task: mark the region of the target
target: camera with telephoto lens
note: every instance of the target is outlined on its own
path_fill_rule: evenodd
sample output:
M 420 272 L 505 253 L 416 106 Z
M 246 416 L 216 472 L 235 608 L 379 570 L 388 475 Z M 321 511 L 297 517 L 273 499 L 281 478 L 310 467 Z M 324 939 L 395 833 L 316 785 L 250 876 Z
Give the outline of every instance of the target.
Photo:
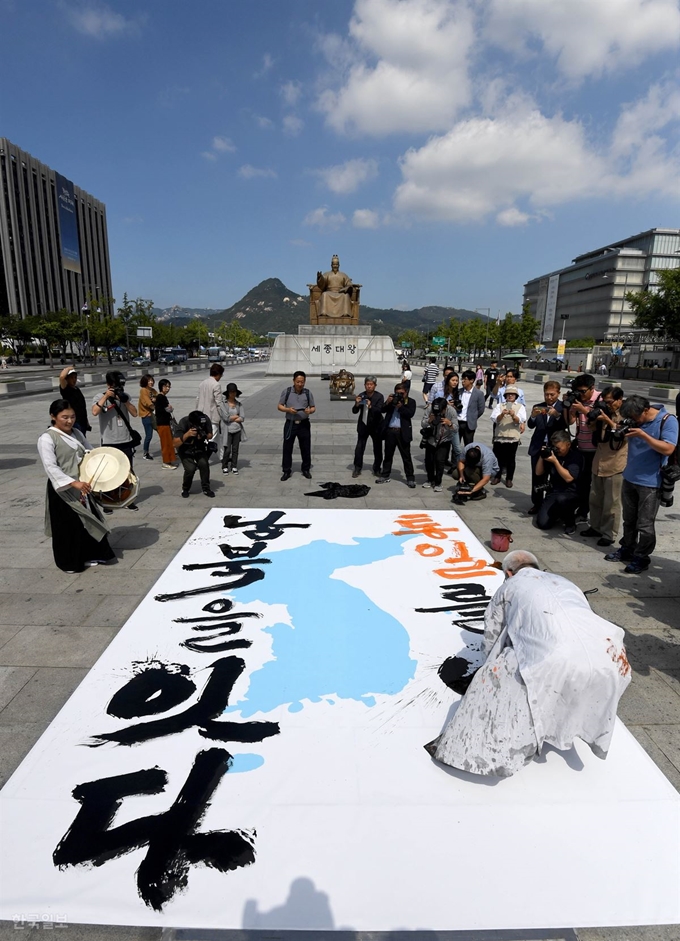
M 548 459 L 551 456 L 556 454 L 556 451 L 554 447 L 549 445 L 545 445 L 547 446 L 542 447 L 540 451 L 540 457 L 544 460 Z
M 618 424 L 616 429 L 612 432 L 611 439 L 618 442 L 623 441 L 626 436 L 635 426 L 635 422 L 631 419 L 622 419 Z
M 117 373 L 115 384 L 113 388 L 114 394 L 121 404 L 123 404 L 129 401 L 130 397 L 124 390 L 126 379 L 122 373 Z
M 392 403 L 395 407 L 400 404 L 403 404 L 405 400 L 405 395 L 403 391 L 393 393 Z
M 569 384 L 569 390 L 563 394 L 563 402 L 566 407 L 570 407 L 575 404 L 579 397 L 578 393 L 574 387 L 574 380 L 571 380 Z
M 460 481 L 457 486 L 457 492 L 464 495 L 471 492 L 473 488 L 472 484 L 466 481 Z

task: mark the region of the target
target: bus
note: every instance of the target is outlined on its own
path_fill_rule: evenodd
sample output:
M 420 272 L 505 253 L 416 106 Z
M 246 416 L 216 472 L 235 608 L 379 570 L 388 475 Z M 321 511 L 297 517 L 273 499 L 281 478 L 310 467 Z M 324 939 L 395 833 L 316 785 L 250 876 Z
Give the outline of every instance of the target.
M 227 358 L 227 353 L 224 347 L 213 346 L 208 348 L 208 362 L 225 362 Z

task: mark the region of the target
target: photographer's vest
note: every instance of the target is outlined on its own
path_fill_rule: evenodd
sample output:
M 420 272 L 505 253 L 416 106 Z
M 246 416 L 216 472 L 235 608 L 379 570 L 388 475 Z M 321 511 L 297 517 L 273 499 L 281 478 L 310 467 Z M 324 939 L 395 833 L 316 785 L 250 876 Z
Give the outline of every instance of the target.
M 506 444 L 510 444 L 519 443 L 521 435 L 520 428 L 520 423 L 515 423 L 509 415 L 501 415 L 496 421 L 496 432 L 494 440 L 499 443 Z M 513 414 L 517 415 L 522 407 L 520 403 L 516 402 L 511 406 L 506 402 L 504 407 L 512 410 Z
M 97 506 L 88 498 L 85 506 L 81 501 L 81 494 L 77 489 L 70 487 L 66 489 L 57 490 L 53 488 L 55 493 L 73 510 L 77 513 L 84 527 L 90 536 L 99 541 L 110 532 L 109 528 L 104 519 L 100 518 Z M 57 463 L 62 471 L 68 476 L 75 480 L 79 479 L 80 465 L 87 450 L 78 443 L 78 448 L 71 448 L 63 439 L 62 435 L 51 429 L 47 430 L 54 442 Z M 48 500 L 46 500 L 45 515 L 45 534 L 50 537 L 52 534 Z M 48 479 L 47 488 L 53 487 L 52 483 Z

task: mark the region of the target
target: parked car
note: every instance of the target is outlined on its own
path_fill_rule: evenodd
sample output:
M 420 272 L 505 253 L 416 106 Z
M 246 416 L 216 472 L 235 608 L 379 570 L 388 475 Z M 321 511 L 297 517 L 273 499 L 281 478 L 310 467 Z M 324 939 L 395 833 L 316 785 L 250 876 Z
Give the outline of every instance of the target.
M 140 367 L 143 366 L 150 365 L 149 361 L 143 357 L 136 357 L 131 360 L 131 365 Z
M 174 353 L 167 352 L 163 352 L 158 359 L 158 363 L 168 365 L 178 363 L 178 359 Z

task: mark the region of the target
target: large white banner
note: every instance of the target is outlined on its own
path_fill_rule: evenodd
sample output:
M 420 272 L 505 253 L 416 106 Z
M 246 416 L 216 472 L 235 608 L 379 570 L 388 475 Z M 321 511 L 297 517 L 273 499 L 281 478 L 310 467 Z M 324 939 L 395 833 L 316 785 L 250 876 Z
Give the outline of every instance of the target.
M 510 780 L 482 779 L 437 765 L 422 747 L 440 732 L 459 699 L 438 677 L 439 665 L 469 644 L 478 644 L 483 609 L 503 578 L 482 546 L 454 512 L 216 509 L 208 514 L 1 792 L 2 840 L 0 915 L 4 919 L 178 927 L 388 930 L 409 929 L 454 930 L 673 923 L 679 920 L 678 794 L 619 722 L 607 761 L 596 760 L 585 745 L 563 755 L 551 748 Z
M 560 275 L 559 274 L 549 277 L 544 318 L 541 338 L 543 343 L 552 341 L 554 330 Z

